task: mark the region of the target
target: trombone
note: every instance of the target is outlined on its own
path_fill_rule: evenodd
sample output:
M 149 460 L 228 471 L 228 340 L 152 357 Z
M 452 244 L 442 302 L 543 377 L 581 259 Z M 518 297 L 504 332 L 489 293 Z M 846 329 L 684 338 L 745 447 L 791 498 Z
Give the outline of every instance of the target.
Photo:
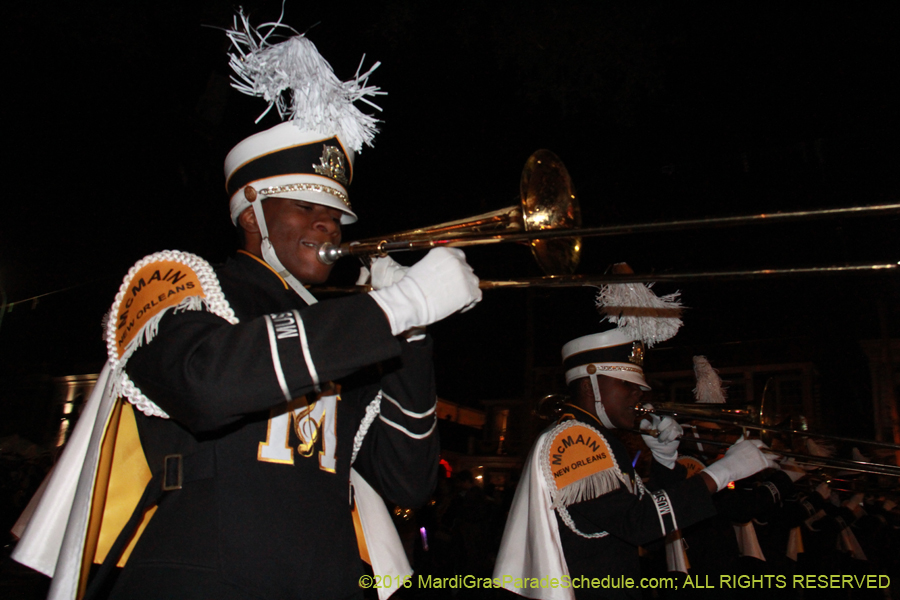
M 537 150 L 526 162 L 520 181 L 520 204 L 465 219 L 337 245 L 326 243 L 318 246 L 317 255 L 322 263 L 329 265 L 346 256 L 383 256 L 396 251 L 425 250 L 437 247 L 464 247 L 503 243 L 520 243 L 529 245 L 537 262 L 547 277 L 503 282 L 483 282 L 482 288 L 543 287 L 571 287 L 609 283 L 758 278 L 783 275 L 787 276 L 896 270 L 900 265 L 897 261 L 854 265 L 739 271 L 718 271 L 640 275 L 573 276 L 580 259 L 582 237 L 605 237 L 687 230 L 837 218 L 900 214 L 900 203 L 817 210 L 806 210 L 736 216 L 678 220 L 669 222 L 644 223 L 582 228 L 580 207 L 568 171 L 560 159 L 549 150 Z
M 383 256 L 395 251 L 414 250 L 425 250 L 441 246 L 460 247 L 506 242 L 517 242 L 530 244 L 535 259 L 543 271 L 549 275 L 572 274 L 580 261 L 581 241 L 576 232 L 582 225 L 580 208 L 568 171 L 560 159 L 549 150 L 538 150 L 527 159 L 520 181 L 520 204 L 464 219 L 339 245 L 324 243 L 319 246 L 316 254 L 322 263 L 329 265 L 346 256 Z
M 844 443 L 882 447 L 896 450 L 900 450 L 900 444 L 855 438 L 837 435 L 813 433 L 806 430 L 799 430 L 786 427 L 765 425 L 758 423 L 759 415 L 755 407 L 729 407 L 725 405 L 720 408 L 709 408 L 688 404 L 662 402 L 653 404 L 653 409 L 646 409 L 639 405 L 633 407 L 638 416 L 649 414 L 663 415 L 700 420 L 712 423 L 729 425 L 746 429 L 793 435 L 826 439 Z
M 860 445 L 875 446 L 893 449 L 900 449 L 900 445 L 886 442 L 881 442 L 813 432 L 777 426 L 768 426 L 757 423 L 759 415 L 754 407 L 707 406 L 703 407 L 692 404 L 668 403 L 654 403 L 653 408 L 646 408 L 641 404 L 636 404 L 633 408 L 637 417 L 654 414 L 693 419 L 763 432 L 785 434 L 824 439 Z M 872 462 L 811 455 L 769 448 L 764 451 L 794 459 L 799 464 L 881 475 L 900 477 L 900 466 Z M 680 440 L 695 443 L 730 447 L 731 443 L 711 439 L 685 436 Z M 654 431 L 639 430 L 644 434 L 654 435 Z
M 759 416 L 754 407 L 736 407 L 732 406 L 706 407 L 691 404 L 669 403 L 655 403 L 652 408 L 645 408 L 641 402 L 633 407 L 636 418 L 653 414 L 695 419 L 713 423 L 719 423 L 747 429 L 797 434 L 808 437 L 832 439 L 867 445 L 875 445 L 887 447 L 900 448 L 894 444 L 836 436 L 823 435 L 811 432 L 759 425 L 754 422 Z M 768 448 L 764 451 L 795 460 L 798 464 L 887 476 L 900 477 L 900 467 L 886 464 L 829 457 L 823 457 Z M 562 411 L 562 405 L 568 401 L 569 397 L 563 394 L 550 394 L 541 398 L 535 407 L 534 414 L 540 418 L 550 420 L 558 418 Z M 733 442 L 688 436 L 682 436 L 680 441 L 717 446 L 731 446 Z M 630 429 L 629 431 L 643 435 L 657 436 L 659 432 L 652 429 Z

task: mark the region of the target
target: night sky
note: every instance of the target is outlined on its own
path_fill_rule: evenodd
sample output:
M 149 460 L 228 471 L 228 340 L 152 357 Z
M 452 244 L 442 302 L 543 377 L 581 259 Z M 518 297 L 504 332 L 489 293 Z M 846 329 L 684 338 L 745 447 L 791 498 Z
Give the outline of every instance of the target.
M 344 231 L 347 240 L 455 219 L 517 203 L 521 167 L 533 150 L 549 148 L 565 161 L 579 195 L 585 226 L 898 202 L 898 38 L 890 3 L 716 3 L 499 2 L 481 3 L 370 2 L 363 5 L 287 1 L 285 22 L 307 33 L 343 80 L 353 76 L 361 57 L 383 63 L 369 81 L 384 88 L 381 135 L 358 156 L 351 198 L 361 221 Z M 11 308 L 0 320 L 2 377 L 97 372 L 104 358 L 99 324 L 129 266 L 148 253 L 170 248 L 198 253 L 216 264 L 237 248 L 224 191 L 222 160 L 240 138 L 277 122 L 274 113 L 255 126 L 265 102 L 243 96 L 228 86 L 227 41 L 220 28 L 230 26 L 235 4 L 208 1 L 15 3 L 6 9 L 6 198 L 0 219 L 0 285 Z M 856 340 L 900 335 L 898 277 L 885 274 L 657 285 L 659 294 L 682 289 L 686 328 L 671 342 L 714 357 L 720 344 L 763 339 L 807 339 L 835 364 L 859 352 Z M 562 342 L 601 329 L 591 289 L 489 292 L 477 309 L 434 326 L 440 395 L 475 406 L 478 400 L 522 396 L 528 347 L 537 366 L 553 366 Z M 613 262 L 628 261 L 637 273 L 803 266 L 898 261 L 898 218 L 892 217 L 587 240 L 579 273 L 603 274 Z M 475 272 L 487 280 L 540 275 L 526 248 L 512 246 L 468 251 Z M 280 1 L 245 2 L 253 23 L 278 19 Z M 348 259 L 335 270 L 336 282 L 352 283 L 357 267 Z M 416 254 L 396 256 L 409 265 Z

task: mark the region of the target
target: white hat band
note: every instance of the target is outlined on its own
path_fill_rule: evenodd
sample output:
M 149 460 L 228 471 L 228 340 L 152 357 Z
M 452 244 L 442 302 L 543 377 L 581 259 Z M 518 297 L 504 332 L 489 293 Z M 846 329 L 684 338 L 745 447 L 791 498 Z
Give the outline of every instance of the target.
M 567 385 L 575 380 L 594 374 L 601 374 L 606 376 L 623 380 L 639 385 L 642 389 L 646 391 L 651 389 L 646 380 L 642 368 L 635 365 L 624 363 L 588 363 L 590 364 L 576 366 L 566 371 L 565 375 Z

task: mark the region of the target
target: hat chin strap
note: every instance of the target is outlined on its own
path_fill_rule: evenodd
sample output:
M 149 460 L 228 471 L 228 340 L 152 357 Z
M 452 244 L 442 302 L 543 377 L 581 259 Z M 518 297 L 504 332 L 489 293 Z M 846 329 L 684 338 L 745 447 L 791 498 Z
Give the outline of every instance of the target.
M 251 203 L 262 238 L 261 247 L 263 258 L 287 283 L 309 306 L 317 303 L 317 299 L 305 288 L 301 282 L 288 271 L 284 267 L 278 258 L 269 238 L 263 209 L 262 208 L 262 198 Z
M 607 415 L 602 403 L 596 374 L 590 374 L 589 376 L 595 400 L 595 411 L 598 417 L 605 427 L 609 429 L 616 429 L 615 425 L 610 420 Z

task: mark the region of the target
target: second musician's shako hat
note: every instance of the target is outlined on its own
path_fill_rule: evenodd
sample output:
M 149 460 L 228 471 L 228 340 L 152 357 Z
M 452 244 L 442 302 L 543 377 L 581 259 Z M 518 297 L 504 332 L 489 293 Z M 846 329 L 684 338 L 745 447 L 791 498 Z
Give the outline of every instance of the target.
M 576 338 L 563 346 L 562 355 L 567 385 L 578 379 L 589 378 L 593 393 L 595 408 L 598 417 L 605 427 L 611 429 L 616 428 L 605 412 L 598 384 L 598 376 L 603 375 L 637 384 L 645 391 L 650 389 L 643 372 L 645 349 L 674 336 L 680 327 L 681 304 L 678 300 L 679 293 L 658 297 L 650 290 L 652 284 L 632 283 L 604 285 L 598 293 L 596 300 L 597 307 L 604 313 L 604 320 L 615 324 L 617 328 Z M 613 268 L 614 273 L 625 275 L 634 274 L 627 265 L 621 263 Z
M 563 345 L 562 356 L 567 384 L 577 379 L 596 374 L 624 380 L 637 384 L 645 391 L 650 389 L 643 373 L 644 345 L 641 341 L 632 339 L 620 329 L 614 329 L 603 332 L 582 336 Z

